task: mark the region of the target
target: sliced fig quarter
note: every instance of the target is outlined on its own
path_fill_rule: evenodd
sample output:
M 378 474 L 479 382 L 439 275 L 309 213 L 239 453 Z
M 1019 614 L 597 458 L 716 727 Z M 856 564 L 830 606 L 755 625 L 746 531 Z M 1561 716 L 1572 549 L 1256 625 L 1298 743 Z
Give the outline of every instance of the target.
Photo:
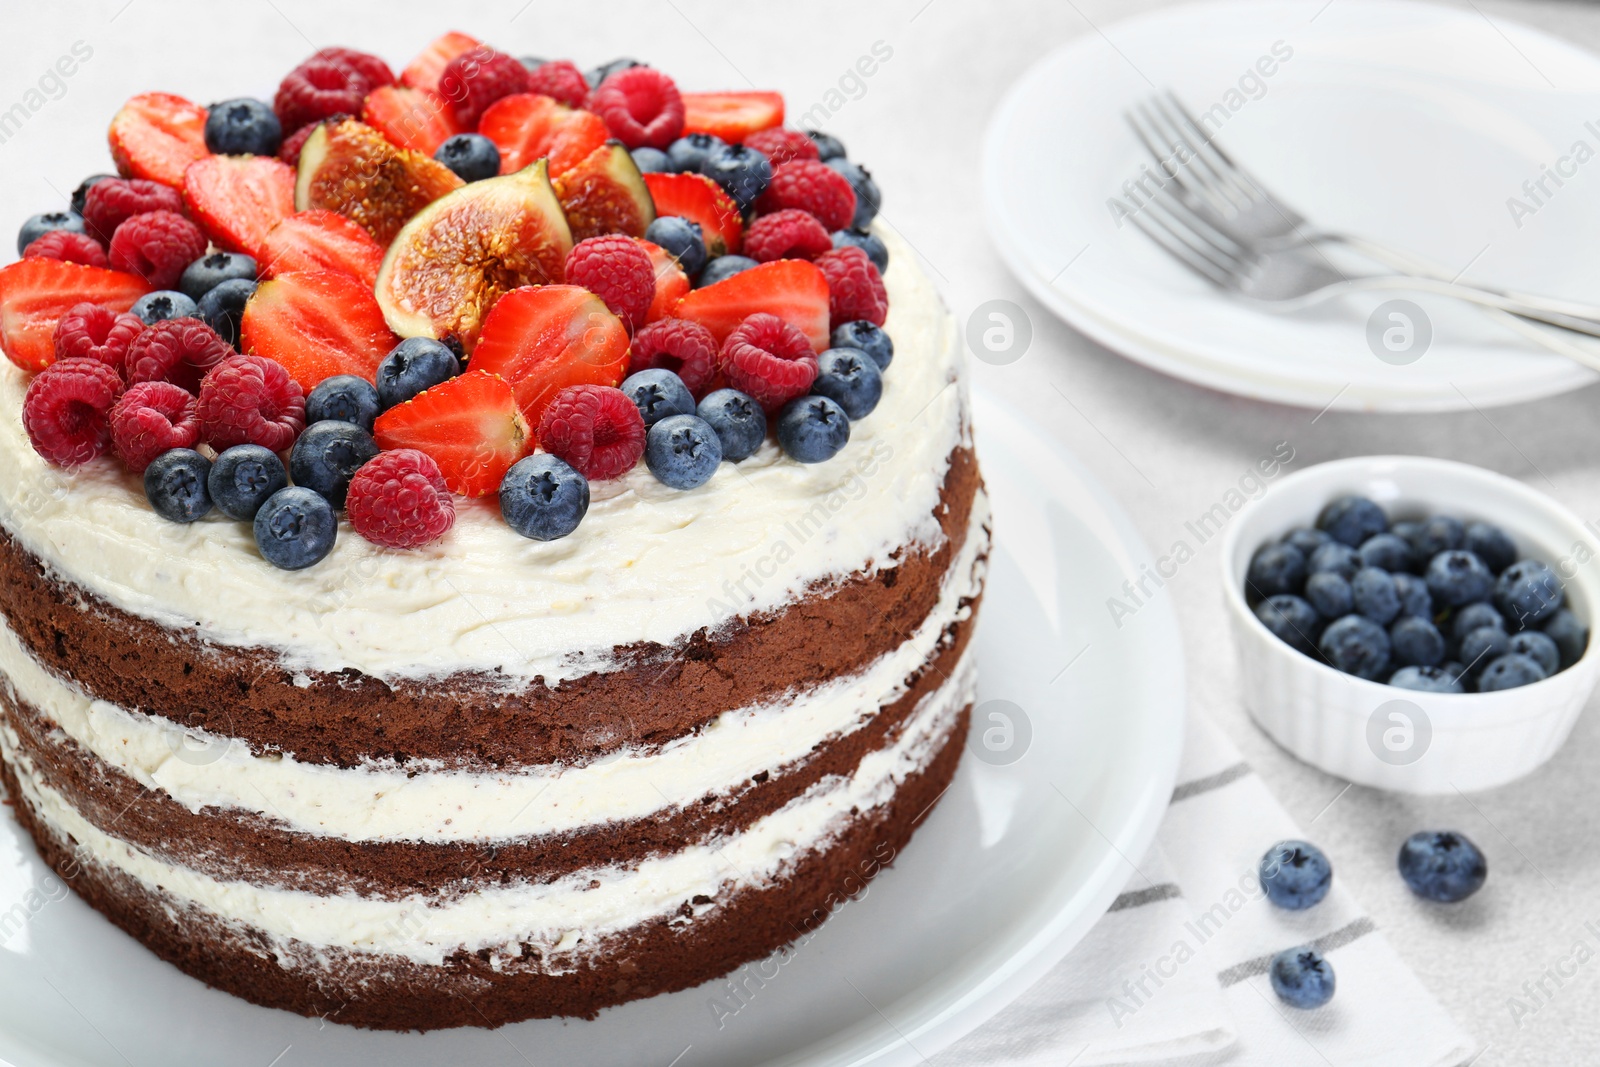
M 354 119 L 319 127 L 306 141 L 301 151 L 295 187 L 295 211 L 322 209 L 335 211 L 362 225 L 380 246 L 388 246 L 403 226 L 428 204 L 463 185 L 462 181 L 444 165 L 417 151 L 396 147 L 377 130 Z

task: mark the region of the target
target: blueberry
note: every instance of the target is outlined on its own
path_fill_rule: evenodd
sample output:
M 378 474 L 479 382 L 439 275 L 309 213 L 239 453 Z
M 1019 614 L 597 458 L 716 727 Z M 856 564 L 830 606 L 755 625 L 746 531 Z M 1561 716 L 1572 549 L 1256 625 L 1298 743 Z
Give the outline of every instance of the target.
M 631 149 L 631 155 L 635 165 L 641 174 L 654 173 L 670 173 L 673 169 L 666 153 L 659 149 L 647 146 Z
M 590 502 L 590 489 L 586 479 L 563 460 L 546 453 L 536 453 L 519 461 L 508 470 L 501 483 L 499 495 L 502 516 L 510 527 L 522 536 L 541 541 L 550 541 L 565 537 L 576 529 L 585 515 Z
M 1461 549 L 1465 541 L 1465 528 L 1459 520 L 1448 516 L 1436 516 L 1422 522 L 1415 535 L 1413 546 L 1420 560 L 1430 560 L 1439 553 Z
M 1285 840 L 1273 845 L 1261 858 L 1258 869 L 1259 883 L 1272 904 L 1288 910 L 1304 910 L 1320 902 L 1331 888 L 1332 870 L 1326 855 L 1314 845 L 1300 840 Z
M 759 265 L 754 259 L 740 255 L 729 254 L 711 259 L 703 269 L 694 284 L 696 288 L 702 288 L 719 282 Z
M 1402 667 L 1389 678 L 1389 685 L 1415 691 L 1441 693 L 1463 693 L 1464 689 L 1459 679 L 1459 673 L 1454 673 L 1445 667 L 1412 665 Z
M 1474 673 L 1482 671 L 1493 660 L 1510 652 L 1509 638 L 1501 626 L 1485 625 L 1467 632 L 1459 641 L 1458 656 L 1465 664 L 1466 670 Z
M 1323 571 L 1310 575 L 1305 582 L 1304 596 L 1321 616 L 1328 618 L 1337 618 L 1352 613 L 1354 609 L 1353 594 L 1349 582 L 1335 572 Z
M 1412 548 L 1405 540 L 1388 531 L 1370 537 L 1359 546 L 1358 552 L 1365 566 L 1378 568 L 1391 572 L 1403 572 L 1412 570 L 1415 558 Z
M 1564 669 L 1576 663 L 1583 655 L 1587 647 L 1588 633 L 1587 628 L 1569 609 L 1561 608 L 1543 623 L 1543 632 L 1555 641 L 1560 655 L 1560 668 Z
M 1389 636 L 1382 626 L 1361 615 L 1347 615 L 1331 623 L 1323 632 L 1317 647 L 1332 666 L 1341 671 L 1371 680 L 1380 679 L 1389 673 L 1391 646 Z
M 1336 541 L 1354 548 L 1373 536 L 1387 530 L 1387 518 L 1380 507 L 1367 498 L 1352 495 L 1338 498 L 1326 506 L 1319 515 L 1316 524 Z
M 457 375 L 460 369 L 459 361 L 453 351 L 439 341 L 425 337 L 411 337 L 400 342 L 382 359 L 376 374 L 376 389 L 380 405 L 385 410 L 411 399 L 418 394 Z
M 883 387 L 881 372 L 876 362 L 865 351 L 847 347 L 835 347 L 824 351 L 818 358 L 818 373 L 812 385 L 812 393 L 832 398 L 853 422 L 870 414 L 880 401 Z
M 1269 979 L 1275 994 L 1286 1004 L 1297 1009 L 1310 1010 L 1322 1007 L 1332 999 L 1336 986 L 1336 978 L 1332 966 L 1316 948 L 1308 945 L 1286 950 L 1275 955 L 1269 966 Z
M 207 149 L 215 154 L 276 156 L 284 134 L 279 119 L 271 106 L 254 98 L 236 98 L 211 105 L 204 126 L 204 139 Z
M 1254 613 L 1266 628 L 1282 641 L 1306 655 L 1315 655 L 1317 638 L 1321 628 L 1321 618 L 1310 604 L 1298 596 L 1290 594 L 1279 594 L 1263 600 L 1254 607 Z
M 1554 640 L 1542 632 L 1529 630 L 1513 635 L 1508 639 L 1511 652 L 1526 656 L 1534 661 L 1546 676 L 1556 673 L 1560 668 L 1560 652 Z
M 442 142 L 434 154 L 434 159 L 443 164 L 465 182 L 470 183 L 497 176 L 500 170 L 501 160 L 499 149 L 493 141 L 483 135 L 474 133 L 464 133 L 451 136 Z
M 368 432 L 350 423 L 336 420 L 324 420 L 310 425 L 296 441 L 290 455 L 289 470 L 295 484 L 314 491 L 324 497 L 335 508 L 343 507 L 351 478 L 363 464 L 378 454 L 379 449 Z
M 1454 661 L 1448 661 L 1436 669 L 1444 676 L 1464 689 L 1468 676 L 1467 668 L 1462 664 Z M 1420 670 L 1429 670 L 1429 668 L 1416 668 Z
M 1494 602 L 1511 626 L 1519 629 L 1537 624 L 1550 617 L 1563 605 L 1564 594 L 1560 578 L 1544 563 L 1532 560 L 1522 560 L 1507 568 L 1494 582 Z
M 1413 615 L 1400 617 L 1391 627 L 1389 632 L 1394 662 L 1402 665 L 1435 666 L 1444 660 L 1446 651 L 1445 639 L 1430 619 Z
M 1261 546 L 1252 557 L 1247 568 L 1246 581 L 1247 593 L 1253 597 L 1264 598 L 1280 594 L 1300 592 L 1306 580 L 1306 561 L 1298 549 L 1286 543 L 1275 543 Z
M 850 428 L 848 416 L 835 401 L 827 397 L 812 395 L 790 401 L 780 412 L 776 426 L 776 434 L 779 444 L 787 455 L 801 463 L 817 463 L 830 459 L 840 451 L 849 440 Z
M 864 167 L 840 155 L 824 161 L 826 165 L 846 177 L 856 193 L 856 208 L 851 224 L 854 229 L 866 229 L 877 215 L 881 205 L 881 193 L 870 172 Z
M 1455 607 L 1486 599 L 1494 585 L 1495 577 L 1474 553 L 1458 549 L 1442 551 L 1432 556 L 1426 568 L 1425 577 L 1429 591 L 1436 603 L 1443 606 Z
M 72 212 L 81 216 L 85 208 L 88 190 L 99 182 L 116 177 L 116 175 L 102 173 L 91 175 L 83 180 L 74 190 L 71 195 L 70 204 Z
M 638 408 L 647 428 L 671 416 L 692 415 L 696 409 L 693 397 L 678 375 L 669 370 L 655 368 L 636 372 L 622 382 L 620 388 Z
M 757 150 L 741 144 L 721 145 L 709 152 L 703 162 L 701 172 L 721 186 L 743 211 L 748 210 L 766 189 L 772 178 L 772 168 L 766 156 Z
M 1490 570 L 1498 574 L 1517 560 L 1517 549 L 1510 537 L 1499 527 L 1484 522 L 1473 522 L 1465 528 L 1464 547 L 1478 556 Z
M 333 507 L 323 496 L 303 486 L 291 486 L 277 491 L 262 504 L 253 521 L 254 538 L 261 554 L 271 564 L 282 569 L 295 570 L 311 566 L 327 556 L 335 542 L 338 524 Z
M 1373 567 L 1363 567 L 1352 580 L 1351 586 L 1356 612 L 1361 615 L 1381 625 L 1387 625 L 1399 615 L 1401 607 L 1399 595 L 1392 577 L 1386 571 Z
M 206 514 L 213 506 L 206 484 L 212 463 L 193 449 L 175 448 L 161 454 L 147 467 L 143 477 L 146 495 L 155 512 L 169 521 L 184 523 L 193 522 Z
M 762 408 L 749 396 L 736 390 L 726 388 L 713 391 L 700 401 L 695 413 L 709 424 L 717 435 L 721 445 L 723 458 L 731 462 L 737 462 L 746 458 L 757 450 L 766 437 L 766 419 Z
M 880 237 L 868 231 L 851 228 L 847 228 L 832 232 L 832 243 L 834 248 L 849 247 L 857 247 L 863 250 L 877 267 L 881 274 L 887 270 L 889 256 L 887 247 Z
M 647 466 L 655 477 L 670 488 L 685 490 L 696 488 L 708 482 L 722 461 L 722 452 L 719 438 L 709 423 L 694 414 L 677 414 L 665 417 L 650 427 L 647 433 L 644 457 Z
M 208 292 L 225 281 L 240 280 L 254 282 L 257 278 L 257 263 L 251 256 L 240 253 L 213 252 L 194 261 L 185 268 L 178 284 L 179 291 L 198 302 Z
M 257 282 L 240 278 L 221 282 L 204 294 L 197 302 L 199 318 L 237 349 L 239 344 L 242 316 L 246 304 L 257 288 Z
M 1416 575 L 1408 573 L 1398 573 L 1392 575 L 1397 593 L 1400 599 L 1402 615 L 1411 615 L 1431 619 L 1433 615 L 1432 599 L 1425 581 Z
M 821 160 L 825 162 L 831 159 L 847 156 L 846 148 L 838 138 L 823 132 L 812 130 L 806 130 L 807 135 L 817 146 Z
M 57 230 L 65 230 L 75 233 L 86 233 L 85 223 L 81 215 L 72 211 L 56 211 L 33 215 L 25 221 L 18 234 L 18 256 L 22 255 L 28 245 L 45 233 Z
M 830 343 L 835 347 L 854 348 L 866 352 L 878 366 L 880 371 L 886 370 L 892 361 L 894 350 L 893 342 L 882 328 L 866 320 L 856 320 L 842 324 L 833 330 Z
M 1282 541 L 1293 545 L 1301 551 L 1308 561 L 1317 549 L 1331 542 L 1331 538 L 1323 531 L 1307 527 L 1296 527 L 1283 536 Z
M 1544 679 L 1547 675 L 1538 662 L 1526 655 L 1514 652 L 1495 658 L 1480 674 L 1477 680 L 1477 692 L 1490 692 L 1522 687 Z
M 666 150 L 672 171 L 681 172 L 700 173 L 702 167 L 709 156 L 717 149 L 725 146 L 725 142 L 717 136 L 707 133 L 692 133 L 681 137 L 671 143 Z
M 305 402 L 305 419 L 308 424 L 331 420 L 352 424 L 370 433 L 381 408 L 378 391 L 370 381 L 354 375 L 335 375 L 323 380 L 312 389 Z
M 1449 831 L 1424 831 L 1412 835 L 1401 846 L 1397 859 L 1400 875 L 1412 891 L 1423 898 L 1442 903 L 1455 903 L 1472 895 L 1482 887 L 1487 877 L 1487 862 L 1481 850 L 1464 835 Z
M 1401 537 L 1415 548 L 1422 526 L 1421 522 L 1406 520 L 1395 522 L 1390 525 L 1389 531 Z
M 191 298 L 180 292 L 169 290 L 159 290 L 144 295 L 133 304 L 129 311 L 148 325 L 170 319 L 197 316 L 197 306 Z
M 591 89 L 598 87 L 607 77 L 622 70 L 645 65 L 638 61 L 631 58 L 621 57 L 585 72 L 585 78 Z
M 1313 552 L 1307 562 L 1307 573 L 1331 572 L 1337 574 L 1347 581 L 1352 580 L 1361 567 L 1360 557 L 1354 548 L 1339 542 L 1330 541 Z
M 228 517 L 239 520 L 252 520 L 268 498 L 288 484 L 286 468 L 278 455 L 263 446 L 252 444 L 241 444 L 225 450 L 211 466 L 207 483 L 211 498 L 218 510 Z
M 1452 634 L 1459 641 L 1473 630 L 1487 626 L 1505 630 L 1505 623 L 1499 612 L 1489 603 L 1480 601 L 1457 609 L 1452 616 L 1451 621 Z
M 706 265 L 708 255 L 699 224 L 677 216 L 659 216 L 647 228 L 645 238 L 663 249 L 676 258 L 680 266 L 690 279 L 697 277 Z

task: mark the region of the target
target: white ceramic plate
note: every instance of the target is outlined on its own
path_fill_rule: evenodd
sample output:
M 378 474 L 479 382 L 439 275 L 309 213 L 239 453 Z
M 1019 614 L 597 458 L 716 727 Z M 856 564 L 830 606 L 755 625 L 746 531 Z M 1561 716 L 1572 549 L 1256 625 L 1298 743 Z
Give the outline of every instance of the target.
M 981 701 L 1008 700 L 1023 709 L 1032 736 L 1015 763 L 995 766 L 966 753 L 954 784 L 901 857 L 784 962 L 746 968 L 743 1006 L 719 982 L 605 1011 L 594 1021 L 534 1021 L 494 1031 L 461 1030 L 415 1035 L 361 1031 L 253 1006 L 204 986 L 158 960 L 62 888 L 12 819 L 0 819 L 0 1055 L 18 1067 L 251 1064 L 386 1065 L 454 1063 L 559 1063 L 748 1067 L 755 1064 L 912 1064 L 976 1026 L 1062 957 L 1103 913 L 1149 844 L 1170 796 L 1181 746 L 1184 693 L 1180 643 L 1174 616 L 1164 601 L 1152 602 L 1117 630 L 1102 605 L 1147 556 L 1135 533 L 1110 497 L 1036 431 L 980 398 L 976 413 L 982 462 L 995 504 L 997 535 L 979 640 Z
M 1118 227 L 1108 204 L 1149 160 L 1123 119 L 1124 109 L 1160 89 L 1172 88 L 1194 113 L 1210 112 L 1217 142 L 1280 197 L 1322 226 L 1367 235 L 1492 284 L 1600 303 L 1600 266 L 1582 235 L 1600 230 L 1600 159 L 1572 156 L 1578 141 L 1599 154 L 1600 86 L 1600 58 L 1495 15 L 1396 0 L 1247 0 L 1169 8 L 1086 33 L 1037 63 L 1010 90 L 992 120 L 982 155 L 986 210 L 994 240 L 1026 286 L 1052 310 L 1095 340 L 1160 371 L 1226 392 L 1320 409 L 1447 410 L 1535 399 L 1594 382 L 1596 375 L 1531 344 L 1475 311 L 1447 300 L 1404 293 L 1354 297 L 1291 316 L 1276 314 L 1219 293 L 1169 258 L 1127 220 Z M 1431 321 L 1431 343 L 1417 361 L 1400 366 L 1378 359 L 1367 340 L 1367 321 L 1385 299 L 1412 299 Z M 1556 166 L 1570 175 L 1559 188 L 1549 178 L 1537 204 L 1522 187 Z M 1513 196 L 1534 210 L 1513 216 Z

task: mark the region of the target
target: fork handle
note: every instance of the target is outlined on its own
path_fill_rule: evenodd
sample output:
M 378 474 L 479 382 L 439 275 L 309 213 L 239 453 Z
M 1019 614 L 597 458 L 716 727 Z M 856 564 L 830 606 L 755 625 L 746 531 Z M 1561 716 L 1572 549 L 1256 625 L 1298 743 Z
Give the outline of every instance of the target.
M 1431 277 L 1412 275 L 1381 275 L 1348 279 L 1350 288 L 1373 290 L 1401 290 L 1430 293 L 1513 314 L 1523 318 L 1587 336 L 1600 338 L 1600 318 L 1587 318 L 1558 313 L 1530 306 L 1520 301 L 1494 292 Z

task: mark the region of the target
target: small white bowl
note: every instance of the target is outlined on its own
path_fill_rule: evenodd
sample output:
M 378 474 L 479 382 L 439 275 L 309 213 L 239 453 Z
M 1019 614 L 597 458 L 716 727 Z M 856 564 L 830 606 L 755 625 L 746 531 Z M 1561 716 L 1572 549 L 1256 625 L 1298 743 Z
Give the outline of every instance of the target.
M 1367 456 L 1322 463 L 1281 479 L 1226 526 L 1222 558 L 1225 593 L 1235 637 L 1244 700 L 1254 719 L 1276 741 L 1308 763 L 1358 784 L 1411 793 L 1434 794 L 1487 789 L 1526 775 L 1547 761 L 1565 741 L 1600 677 L 1600 656 L 1594 634 L 1579 662 L 1533 685 L 1493 693 L 1435 694 L 1393 687 L 1343 673 L 1293 649 L 1273 635 L 1253 614 L 1244 597 L 1245 573 L 1254 551 L 1298 526 L 1312 526 L 1323 506 L 1341 495 L 1358 494 L 1374 500 L 1394 522 L 1442 514 L 1497 524 L 1516 542 L 1520 555 L 1547 562 L 1564 581 L 1566 605 L 1591 631 L 1600 597 L 1600 535 L 1555 501 L 1515 480 L 1470 465 L 1415 456 Z

